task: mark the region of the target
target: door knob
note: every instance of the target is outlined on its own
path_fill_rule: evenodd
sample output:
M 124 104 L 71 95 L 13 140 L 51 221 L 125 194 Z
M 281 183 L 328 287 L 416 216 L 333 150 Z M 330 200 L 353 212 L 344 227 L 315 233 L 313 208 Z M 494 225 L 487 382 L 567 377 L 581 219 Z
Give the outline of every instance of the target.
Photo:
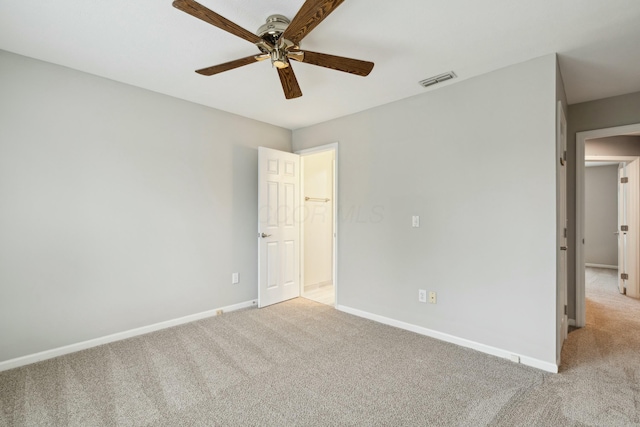
M 261 237 L 264 238 L 269 237 L 272 235 L 270 234 L 261 233 Z

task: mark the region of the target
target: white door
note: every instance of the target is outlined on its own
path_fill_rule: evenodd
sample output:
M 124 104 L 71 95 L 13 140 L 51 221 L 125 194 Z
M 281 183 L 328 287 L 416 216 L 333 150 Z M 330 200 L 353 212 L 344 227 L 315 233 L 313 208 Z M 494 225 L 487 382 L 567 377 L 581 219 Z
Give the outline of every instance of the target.
M 558 292 L 560 300 L 560 306 L 565 308 L 561 318 L 561 340 L 563 341 L 567 338 L 568 332 L 568 317 L 567 306 L 568 302 L 567 285 L 568 277 L 567 234 L 568 230 L 567 205 L 567 139 L 566 135 L 567 129 L 567 123 L 561 103 L 558 103 L 558 131 L 557 154 L 559 158 L 558 164 L 559 194 L 559 252 L 558 250 L 559 263 Z
M 639 231 L 640 221 L 639 215 L 640 205 L 640 160 L 635 160 L 628 163 L 619 169 L 618 200 L 619 207 L 618 216 L 618 237 L 619 291 L 635 298 L 640 297 L 640 278 L 638 268 L 638 258 L 640 254 L 640 235 Z
M 618 224 L 616 233 L 618 240 L 618 285 L 620 293 L 624 294 L 626 285 L 626 281 L 624 278 L 626 267 L 625 263 L 626 259 L 626 233 L 622 229 L 627 222 L 626 218 L 627 214 L 627 209 L 626 192 L 629 186 L 625 184 L 626 172 L 624 163 L 620 163 L 618 170 Z
M 300 212 L 300 155 L 259 147 L 259 206 L 258 214 L 259 224 L 258 231 L 259 249 L 258 306 L 263 307 L 300 296 L 299 276 L 300 258 L 300 222 L 298 216 Z

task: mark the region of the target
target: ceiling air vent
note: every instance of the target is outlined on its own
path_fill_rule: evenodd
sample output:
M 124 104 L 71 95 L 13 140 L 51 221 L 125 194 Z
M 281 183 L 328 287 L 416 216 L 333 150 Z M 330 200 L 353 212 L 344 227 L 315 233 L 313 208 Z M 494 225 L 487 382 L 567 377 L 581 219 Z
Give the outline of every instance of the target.
M 444 73 L 421 81 L 418 83 L 424 87 L 428 87 L 448 80 L 452 79 L 456 77 L 456 75 L 453 71 L 449 71 L 451 72 Z

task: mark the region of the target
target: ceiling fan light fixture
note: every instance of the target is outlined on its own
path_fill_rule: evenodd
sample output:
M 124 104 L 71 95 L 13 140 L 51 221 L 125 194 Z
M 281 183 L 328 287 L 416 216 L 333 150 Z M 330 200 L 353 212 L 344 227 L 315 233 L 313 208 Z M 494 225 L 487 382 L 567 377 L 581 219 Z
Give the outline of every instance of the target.
M 286 68 L 289 66 L 289 62 L 285 51 L 277 49 L 274 50 L 270 52 L 272 65 L 277 68 L 280 69 Z
M 279 69 L 283 69 L 289 67 L 290 64 L 288 62 L 280 61 L 273 61 L 272 65 Z
M 420 81 L 419 84 L 425 88 L 457 77 L 455 73 L 452 71 L 435 76 L 434 76 L 424 80 Z

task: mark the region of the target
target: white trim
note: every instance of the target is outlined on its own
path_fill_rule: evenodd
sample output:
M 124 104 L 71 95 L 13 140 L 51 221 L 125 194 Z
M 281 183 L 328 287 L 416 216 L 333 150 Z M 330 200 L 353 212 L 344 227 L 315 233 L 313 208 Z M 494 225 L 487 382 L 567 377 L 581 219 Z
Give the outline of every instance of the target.
M 257 300 L 251 300 L 245 302 L 190 315 L 137 328 L 93 339 L 24 356 L 0 362 L 0 372 L 68 354 L 102 345 L 176 326 L 215 316 L 219 310 L 226 312 L 230 312 L 245 308 L 257 306 Z
M 585 230 L 585 195 L 584 191 L 585 155 L 585 141 L 589 139 L 599 138 L 622 135 L 636 134 L 640 133 L 640 123 L 636 124 L 607 128 L 581 132 L 576 132 L 576 216 L 575 220 L 576 230 L 576 237 L 575 244 L 576 250 L 575 273 L 575 316 L 576 326 L 583 327 L 586 325 L 586 301 L 585 278 L 584 240 Z M 592 156 L 599 157 L 602 161 L 613 156 Z
M 568 319 L 568 325 L 571 326 L 575 326 L 576 324 L 576 323 L 575 319 Z
M 576 134 L 583 134 L 587 137 L 584 139 L 594 139 L 614 136 L 629 135 L 633 135 L 640 134 L 640 123 L 636 123 L 638 124 L 633 124 L 621 126 L 606 128 L 598 129 L 589 131 L 579 132 Z
M 568 335 L 568 315 L 567 311 L 568 301 L 568 274 L 569 270 L 567 249 L 568 243 L 567 235 L 568 219 L 568 179 L 566 162 L 567 152 L 567 121 L 562 101 L 558 100 L 557 105 L 556 142 L 556 155 L 560 160 L 556 162 L 556 198 L 557 202 L 556 213 L 556 263 L 557 267 L 556 302 L 556 348 L 557 366 L 560 366 L 561 352 L 564 343 Z
M 338 170 L 339 144 L 336 142 L 301 150 L 295 151 L 295 154 L 302 156 L 328 151 L 334 151 L 333 178 L 333 227 L 334 235 L 333 244 L 332 277 L 334 288 L 334 307 L 338 308 L 338 279 L 337 275 L 338 267 L 338 257 L 337 255 L 338 245 Z M 304 261 L 303 242 L 304 222 L 301 225 L 301 256 L 300 265 L 301 277 L 300 281 L 301 287 L 301 295 L 303 295 L 304 285 Z M 301 192 L 303 189 L 303 184 L 301 181 Z
M 592 263 L 585 263 L 585 267 L 602 268 L 606 269 L 610 269 L 617 270 L 619 266 L 615 265 L 596 264 Z
M 304 244 L 305 229 L 306 209 L 304 197 L 305 191 L 305 162 L 301 155 L 294 153 L 299 155 L 300 161 L 299 198 L 300 204 L 302 208 L 300 209 L 302 221 L 300 219 L 299 240 L 300 243 L 299 248 L 300 253 L 299 264 L 299 288 L 300 286 L 299 294 L 301 297 L 305 297 L 305 289 L 306 285 L 305 278 L 305 242 Z
M 476 350 L 491 355 L 511 360 L 513 356 L 517 356 L 522 364 L 549 372 L 558 373 L 558 365 L 544 361 L 480 343 L 451 335 L 408 323 L 371 313 L 341 305 L 338 305 L 337 310 L 384 324 L 413 332 L 440 340 Z
M 585 161 L 604 162 L 621 162 L 626 163 L 638 159 L 638 156 L 589 156 L 585 155 Z
M 321 152 L 333 150 L 337 152 L 338 150 L 338 142 L 334 142 L 336 143 L 331 143 L 327 144 L 306 149 L 295 151 L 295 154 L 304 155 L 312 154 L 316 154 Z

